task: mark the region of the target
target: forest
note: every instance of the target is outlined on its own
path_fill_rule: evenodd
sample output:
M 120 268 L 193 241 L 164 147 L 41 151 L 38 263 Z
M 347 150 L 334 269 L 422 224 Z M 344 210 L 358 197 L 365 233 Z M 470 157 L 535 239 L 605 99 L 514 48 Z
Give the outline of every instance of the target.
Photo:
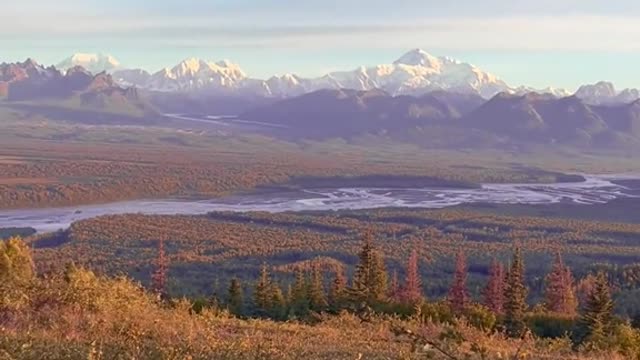
M 420 275 L 418 253 L 412 250 L 405 262 L 403 277 L 388 272 L 384 261 L 385 253 L 376 245 L 374 231 L 367 230 L 360 234 L 356 265 L 351 277 L 339 269 L 328 282 L 319 262 L 311 261 L 308 268 L 294 268 L 294 281 L 286 286 L 272 276 L 273 267 L 263 264 L 257 277 L 248 283 L 232 277 L 222 295 L 199 299 L 170 296 L 165 289 L 172 272 L 163 239 L 157 242 L 150 284 L 144 287 L 124 276 L 106 277 L 69 261 L 61 270 L 39 274 L 28 244 L 16 237 L 0 243 L 0 355 L 9 359 L 97 359 L 110 358 L 205 359 L 354 359 L 635 359 L 640 358 L 640 318 L 620 316 L 614 313 L 613 287 L 602 270 L 577 283 L 570 267 L 564 263 L 562 254 L 557 253 L 548 274 L 544 278 L 544 299 L 536 304 L 528 304 L 529 289 L 525 281 L 527 266 L 521 247 L 514 246 L 507 264 L 493 259 L 480 301 L 469 295 L 467 254 L 460 249 L 455 256 L 453 277 L 449 282 L 446 297 L 440 300 L 424 298 L 421 288 L 430 281 Z
M 362 232 L 372 232 L 375 245 L 383 252 L 386 268 L 403 276 L 405 260 L 415 251 L 419 259 L 421 276 L 425 278 L 424 295 L 431 299 L 445 298 L 454 271 L 453 258 L 463 249 L 468 259 L 470 297 L 480 299 L 484 282 L 488 279 L 491 264 L 494 259 L 507 263 L 514 246 L 519 246 L 528 265 L 525 281 L 530 290 L 530 302 L 536 302 L 543 298 L 545 277 L 556 254 L 560 253 L 578 281 L 603 271 L 613 287 L 617 313 L 631 317 L 640 311 L 638 296 L 640 285 L 640 247 L 636 239 L 640 236 L 640 225 L 633 224 L 525 216 L 507 216 L 468 210 L 433 210 L 381 209 L 376 210 L 294 213 L 211 213 L 203 216 L 125 215 L 104 216 L 74 223 L 66 232 L 29 237 L 40 272 L 56 271 L 70 260 L 105 275 L 125 274 L 149 285 L 158 243 L 162 241 L 170 264 L 167 291 L 173 296 L 206 297 L 224 293 L 228 282 L 235 277 L 242 281 L 252 281 L 257 278 L 264 262 L 273 267 L 274 274 L 284 283 L 293 283 L 296 268 L 309 269 L 310 264 L 319 264 L 323 272 L 330 274 L 342 269 L 348 275 L 355 271 Z

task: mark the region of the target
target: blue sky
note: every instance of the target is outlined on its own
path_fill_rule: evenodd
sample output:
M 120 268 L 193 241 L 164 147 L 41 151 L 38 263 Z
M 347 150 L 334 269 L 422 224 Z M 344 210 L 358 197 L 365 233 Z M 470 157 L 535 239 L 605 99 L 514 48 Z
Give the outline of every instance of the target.
M 100 52 L 112 54 L 125 65 L 154 71 L 193 56 L 213 60 L 228 59 L 240 64 L 250 76 L 263 77 L 291 71 L 307 77 L 320 75 L 328 71 L 391 62 L 412 48 L 421 48 L 435 55 L 446 55 L 470 62 L 499 76 L 512 85 L 553 86 L 574 89 L 580 84 L 604 80 L 611 80 L 619 87 L 640 87 L 640 2 L 632 0 L 603 1 L 599 0 L 458 0 L 454 1 L 412 0 L 226 0 L 157 0 L 153 1 L 115 0 L 59 0 L 55 1 L 21 0 L 3 8 L 0 14 L 0 61 L 14 61 L 32 57 L 45 64 L 55 63 L 75 52 Z

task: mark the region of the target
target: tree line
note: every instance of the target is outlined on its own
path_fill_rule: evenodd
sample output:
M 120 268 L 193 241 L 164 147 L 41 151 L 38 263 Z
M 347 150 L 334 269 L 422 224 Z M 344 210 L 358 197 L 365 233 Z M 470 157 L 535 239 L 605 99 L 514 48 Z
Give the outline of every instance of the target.
M 520 338 L 533 331 L 532 318 L 542 315 L 550 322 L 546 326 L 557 326 L 557 320 L 564 320 L 564 332 L 556 335 L 570 336 L 576 346 L 588 345 L 594 347 L 606 344 L 615 326 L 623 321 L 614 316 L 610 284 L 606 275 L 602 271 L 577 285 L 569 266 L 565 265 L 561 253 L 557 253 L 551 270 L 545 278 L 544 301 L 531 306 L 527 300 L 528 290 L 525 280 L 525 266 L 522 250 L 516 246 L 508 267 L 495 258 L 490 265 L 489 276 L 480 301 L 473 301 L 467 287 L 468 268 L 466 254 L 462 250 L 456 254 L 453 278 L 446 299 L 430 303 L 424 296 L 417 252 L 412 251 L 406 262 L 404 279 L 400 280 L 396 271 L 390 276 L 386 268 L 383 254 L 374 244 L 372 231 L 363 234 L 357 264 L 350 280 L 343 269 L 336 270 L 331 279 L 326 279 L 319 265 L 314 263 L 309 271 L 297 267 L 293 282 L 284 286 L 274 279 L 267 265 L 263 263 L 258 279 L 252 284 L 244 284 L 237 278 L 231 279 L 225 297 L 211 299 L 209 306 L 225 307 L 236 316 L 268 318 L 281 321 L 294 319 L 306 321 L 321 313 L 339 313 L 345 311 L 361 314 L 376 312 L 410 316 L 419 315 L 451 320 L 462 319 L 484 322 L 481 326 L 503 332 L 512 338 Z M 168 272 L 168 261 L 164 251 L 163 242 L 159 240 L 156 268 L 152 276 L 153 288 L 161 298 L 166 298 L 166 287 Z M 251 286 L 251 296 L 247 298 L 245 289 Z

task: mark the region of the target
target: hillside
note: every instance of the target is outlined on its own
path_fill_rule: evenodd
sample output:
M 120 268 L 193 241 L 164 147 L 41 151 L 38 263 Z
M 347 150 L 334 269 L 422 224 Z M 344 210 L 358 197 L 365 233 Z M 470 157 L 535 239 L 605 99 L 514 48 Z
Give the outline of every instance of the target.
M 126 117 L 134 117 L 157 116 L 156 111 L 139 94 L 135 88 L 122 88 L 116 84 L 111 75 L 103 72 L 94 75 L 80 66 L 71 67 L 63 73 L 53 67 L 46 68 L 29 59 L 22 63 L 0 64 L 0 97 L 5 98 L 5 105 L 28 110 L 39 113 L 45 116 L 66 117 L 71 120 L 92 112 L 119 115 Z
M 446 125 L 483 103 L 483 99 L 478 96 L 441 92 L 432 93 L 418 97 L 408 96 L 392 96 L 381 90 L 362 91 L 341 89 L 343 90 L 321 90 L 294 98 L 285 100 L 249 111 L 240 116 L 241 119 L 265 122 L 285 126 L 288 130 L 283 132 L 287 135 L 314 138 L 343 137 L 348 138 L 367 133 L 377 134 L 382 133 L 404 133 L 418 127 L 433 125 Z
M 359 270 L 354 271 L 352 283 L 347 281 L 338 266 L 327 295 L 318 262 L 309 264 L 311 268 L 294 267 L 295 279 L 284 294 L 281 281 L 272 277 L 269 266 L 263 265 L 259 277 L 247 285 L 234 278 L 223 295 L 192 299 L 167 297 L 163 289 L 168 279 L 162 241 L 158 247 L 152 286 L 147 289 L 124 277 L 109 278 L 69 262 L 63 270 L 37 275 L 28 245 L 16 238 L 0 243 L 3 265 L 0 286 L 0 355 L 9 359 L 79 359 L 112 358 L 161 359 L 368 359 L 459 359 L 476 360 L 509 358 L 520 359 L 633 359 L 640 355 L 640 331 L 627 321 L 613 316 L 595 300 L 611 301 L 606 278 L 600 274 L 580 283 L 575 293 L 560 278 L 554 283 L 554 276 L 568 271 L 558 256 L 548 279 L 558 290 L 571 292 L 571 305 L 551 310 L 556 298 L 550 295 L 545 304 L 531 309 L 513 310 L 511 290 L 504 290 L 504 300 L 499 300 L 500 290 L 495 290 L 493 299 L 505 305 L 482 305 L 467 298 L 465 256 L 458 252 L 450 296 L 444 301 L 425 300 L 419 292 L 423 282 L 416 273 L 418 257 L 413 253 L 407 262 L 407 276 L 401 288 L 395 275 L 387 287 L 387 275 L 379 259 L 382 254 L 364 236 L 359 255 Z M 500 264 L 493 263 L 491 273 L 492 281 L 505 281 L 498 288 L 513 289 L 518 280 L 514 276 L 502 277 Z M 520 253 L 516 250 L 509 273 L 522 272 Z M 594 311 L 603 311 L 602 317 L 592 320 Z M 574 312 L 579 300 L 583 305 L 579 313 Z M 492 299 L 491 290 L 487 290 L 487 299 Z M 371 278 L 362 276 L 370 269 Z M 494 288 L 490 280 L 486 289 Z
M 436 92 L 417 97 L 411 96 L 392 96 L 380 90 L 365 91 L 345 90 L 322 90 L 254 109 L 241 115 L 241 119 L 278 124 L 287 128 L 279 133 L 284 136 L 320 139 L 339 137 L 350 139 L 367 134 L 387 136 L 395 140 L 414 143 L 429 147 L 457 148 L 464 147 L 487 148 L 519 148 L 536 145 L 559 146 L 600 151 L 619 149 L 638 149 L 640 145 L 640 105 L 638 101 L 629 104 L 607 105 L 590 105 L 575 96 L 558 98 L 550 94 L 528 93 L 524 95 L 501 93 L 486 102 L 478 96 L 444 92 Z

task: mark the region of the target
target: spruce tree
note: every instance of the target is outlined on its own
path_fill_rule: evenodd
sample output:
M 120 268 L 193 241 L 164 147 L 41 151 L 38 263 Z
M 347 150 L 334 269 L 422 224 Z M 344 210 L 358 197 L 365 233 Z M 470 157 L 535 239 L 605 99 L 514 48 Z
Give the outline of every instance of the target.
M 157 250 L 157 254 L 155 262 L 155 267 L 154 271 L 151 276 L 152 282 L 152 287 L 154 292 L 161 298 L 166 298 L 167 271 L 168 273 L 168 260 L 165 253 L 164 245 L 164 241 L 162 239 L 158 241 Z
M 613 316 L 613 304 L 607 279 L 604 273 L 601 272 L 597 275 L 594 287 L 588 295 L 586 301 L 584 308 L 582 309 L 576 331 L 574 333 L 574 340 L 576 345 L 587 344 L 594 348 L 599 348 L 604 344 L 611 329 Z
M 370 305 L 376 302 L 382 301 L 386 299 L 387 291 L 387 274 L 383 256 L 374 248 L 371 233 L 367 232 L 364 236 L 362 249 L 359 254 L 359 262 L 355 270 L 352 287 L 350 290 L 355 300 L 365 302 Z
M 308 292 L 308 296 L 311 310 L 318 312 L 325 311 L 328 305 L 327 298 L 325 293 L 324 286 L 323 275 L 319 265 L 314 263 L 312 269 Z
M 389 292 L 388 297 L 394 301 L 400 301 L 401 299 L 401 291 L 402 289 L 400 287 L 398 278 L 398 274 L 396 270 L 394 270 L 392 275 L 390 284 L 389 285 Z
M 271 291 L 272 285 L 271 280 L 266 264 L 263 264 L 261 268 L 260 275 L 258 280 L 255 285 L 254 292 L 254 304 L 258 315 L 267 315 L 272 304 L 272 297 Z
M 329 305 L 332 311 L 336 312 L 345 307 L 348 298 L 347 291 L 347 280 L 343 268 L 337 268 L 336 271 L 335 276 L 331 284 L 329 291 L 328 299 Z
M 407 265 L 406 272 L 406 276 L 404 284 L 402 291 L 402 301 L 409 304 L 415 304 L 419 302 L 423 297 L 422 292 L 422 283 L 418 267 L 418 257 L 417 252 L 413 250 L 408 260 Z
M 11 284 L 22 285 L 31 281 L 35 276 L 35 267 L 30 250 L 26 243 L 21 239 L 16 236 L 5 241 L 0 240 L 0 283 L 8 285 Z
M 387 299 L 388 287 L 388 275 L 385 264 L 383 255 L 380 251 L 376 250 L 374 253 L 374 258 L 372 270 L 372 276 L 371 297 L 372 301 L 383 301 Z
M 268 293 L 270 301 L 269 307 L 267 312 L 270 317 L 275 320 L 285 320 L 287 311 L 287 305 L 281 289 L 278 284 L 272 283 L 269 289 Z
M 298 317 L 303 317 L 309 314 L 310 306 L 308 295 L 308 289 L 306 277 L 302 269 L 298 268 L 295 273 L 295 279 L 294 284 L 292 289 L 291 298 L 289 301 L 289 309 L 290 315 Z
M 505 274 L 503 265 L 495 259 L 494 259 L 490 265 L 488 282 L 483 294 L 484 296 L 484 305 L 495 314 L 499 315 L 503 314 L 505 290 Z
M 548 310 L 555 313 L 573 316 L 576 314 L 576 310 L 578 303 L 574 290 L 574 283 L 573 276 L 570 269 L 563 262 L 561 254 L 559 252 L 552 266 L 552 270 L 547 276 L 545 280 L 546 285 L 545 290 L 545 305 Z
M 467 276 L 467 271 L 466 258 L 463 252 L 459 251 L 456 257 L 455 264 L 455 270 L 453 280 L 448 299 L 452 310 L 457 314 L 461 314 L 466 308 L 469 302 L 469 294 L 466 286 Z
M 240 281 L 236 278 L 232 278 L 228 290 L 227 302 L 229 307 L 229 311 L 233 314 L 241 317 L 244 313 L 244 296 L 242 286 Z
M 507 276 L 507 282 L 505 288 L 505 300 L 504 309 L 505 317 L 504 324 L 508 335 L 512 337 L 521 337 L 526 329 L 525 318 L 525 314 L 527 310 L 527 306 L 526 299 L 528 291 L 524 282 L 524 262 L 520 248 L 517 246 L 514 252 L 511 268 Z

